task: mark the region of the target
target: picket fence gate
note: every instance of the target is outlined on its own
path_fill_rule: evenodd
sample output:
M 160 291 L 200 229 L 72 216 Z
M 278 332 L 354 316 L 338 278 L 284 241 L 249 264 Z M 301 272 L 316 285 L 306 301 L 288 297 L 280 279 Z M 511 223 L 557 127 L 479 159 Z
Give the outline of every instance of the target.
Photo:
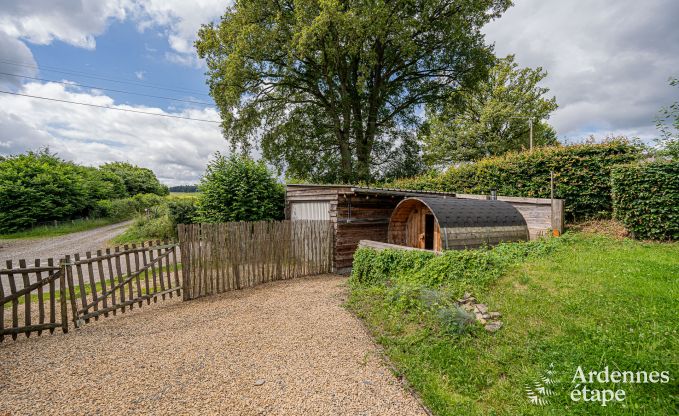
M 148 242 L 65 256 L 59 259 L 35 260 L 31 266 L 24 260 L 18 260 L 18 267 L 10 259 L 6 263 L 6 269 L 0 269 L 0 342 L 8 335 L 16 340 L 20 333 L 28 337 L 33 333 L 40 335 L 45 331 L 52 333 L 59 328 L 64 334 L 72 327 L 77 328 L 94 320 L 125 312 L 134 308 L 182 295 L 183 301 L 278 280 L 332 272 L 332 253 L 334 230 L 331 221 L 272 221 L 178 225 L 179 242 L 163 241 Z
M 182 294 L 176 242 L 149 241 L 144 243 L 127 245 L 91 252 L 66 256 L 57 260 L 50 258 L 43 262 L 37 258 L 32 266 L 27 266 L 26 260 L 19 260 L 17 269 L 11 260 L 6 261 L 6 269 L 0 269 L 0 342 L 8 335 L 15 339 L 22 333 L 29 337 L 33 333 L 40 335 L 46 330 L 52 333 L 59 328 L 66 334 L 71 324 L 77 328 L 90 321 L 116 314 L 153 301 L 163 300 Z

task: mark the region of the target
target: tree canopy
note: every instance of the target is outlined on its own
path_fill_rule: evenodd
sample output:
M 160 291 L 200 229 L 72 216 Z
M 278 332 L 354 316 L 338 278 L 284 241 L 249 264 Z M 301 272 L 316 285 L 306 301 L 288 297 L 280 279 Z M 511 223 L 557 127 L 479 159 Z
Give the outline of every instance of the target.
M 208 82 L 211 94 L 220 110 L 224 135 L 232 145 L 246 151 L 253 145 L 260 146 L 265 159 L 292 176 L 313 180 L 348 182 L 370 180 L 408 142 L 398 139 L 405 129 L 411 131 L 422 121 L 417 113 L 423 104 L 434 103 L 464 88 L 469 88 L 485 77 L 494 60 L 492 48 L 485 44 L 481 26 L 502 14 L 510 4 L 510 0 L 457 0 L 379 1 L 299 0 L 293 1 L 241 0 L 228 7 L 220 22 L 202 26 L 196 45 L 199 56 L 206 59 Z
M 129 195 L 133 195 L 151 193 L 163 196 L 169 193 L 168 188 L 160 183 L 153 171 L 149 169 L 136 166 L 126 162 L 111 162 L 102 165 L 99 169 L 104 172 L 109 172 L 119 177 L 123 180 L 126 190 Z
M 555 131 L 544 121 L 557 107 L 555 97 L 547 98 L 548 89 L 537 85 L 548 74 L 540 68 L 520 68 L 514 61 L 514 55 L 499 59 L 487 78 L 471 90 L 466 90 L 449 98 L 441 109 L 431 106 L 427 109 L 428 119 L 422 130 L 422 139 L 424 143 L 424 159 L 430 165 L 444 165 L 456 162 L 477 160 L 489 156 L 501 155 L 511 150 L 520 150 L 529 147 L 529 118 L 533 119 L 533 146 L 548 145 L 557 143 Z

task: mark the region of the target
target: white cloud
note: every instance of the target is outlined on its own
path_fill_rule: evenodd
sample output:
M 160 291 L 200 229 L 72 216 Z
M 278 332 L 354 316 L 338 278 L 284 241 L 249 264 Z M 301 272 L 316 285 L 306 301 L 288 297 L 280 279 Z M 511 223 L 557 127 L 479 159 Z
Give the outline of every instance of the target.
M 230 1 L 218 0 L 100 0 L 84 1 L 62 0 L 22 0 L 20 1 L 3 1 L 0 13 L 0 31 L 13 38 L 25 40 L 37 44 L 46 45 L 58 40 L 80 48 L 95 49 L 97 36 L 103 34 L 112 21 L 134 20 L 141 31 L 151 28 L 158 28 L 167 39 L 168 44 L 176 56 L 173 62 L 197 66 L 193 44 L 201 24 L 211 22 L 224 13 Z M 5 56 L 3 51 L 0 56 Z
M 14 89 L 21 85 L 21 78 L 16 76 L 4 75 L 5 74 L 13 74 L 27 76 L 35 76 L 37 72 L 35 68 L 36 64 L 32 54 L 28 47 L 22 42 L 4 33 L 0 32 L 0 72 L 5 73 L 0 75 L 0 87 Z M 18 65 L 11 65 L 5 62 L 11 62 Z
M 678 99 L 676 89 L 668 86 L 667 77 L 679 75 L 679 26 L 675 23 L 679 12 L 679 2 L 672 0 L 652 0 L 641 2 L 630 0 L 611 2 L 580 0 L 567 1 L 519 0 L 505 15 L 485 28 L 488 41 L 496 43 L 496 54 L 502 56 L 515 52 L 519 65 L 535 67 L 541 66 L 550 73 L 543 83 L 556 96 L 559 107 L 550 120 L 562 138 L 572 139 L 584 137 L 592 133 L 600 135 L 619 134 L 649 138 L 656 135 L 653 121 L 660 107 Z
M 24 97 L 0 95 L 0 108 L 5 109 L 0 114 L 0 123 L 3 133 L 0 137 L 0 154 L 14 154 L 47 146 L 65 158 L 86 165 L 99 165 L 113 160 L 126 161 L 152 169 L 163 182 L 171 185 L 176 184 L 195 183 L 203 173 L 210 155 L 217 150 L 225 150 L 227 143 L 223 138 L 218 124 L 160 117 L 46 101 Z M 212 108 L 187 108 L 170 113 L 158 108 L 123 105 L 117 105 L 111 97 L 53 83 L 30 83 L 23 86 L 21 93 L 119 108 L 202 119 L 219 120 L 217 112 Z
M 103 33 L 112 19 L 124 21 L 131 3 L 127 0 L 86 1 L 54 0 L 47 2 L 39 0 L 24 0 L 20 1 L 3 1 L 0 16 L 0 30 L 15 38 L 21 38 L 37 44 L 49 44 L 56 39 L 80 47 L 93 50 L 96 46 L 95 37 Z
M 144 79 L 145 71 L 141 71 L 141 70 L 139 71 L 135 71 L 134 73 L 136 78 L 140 80 L 142 80 Z

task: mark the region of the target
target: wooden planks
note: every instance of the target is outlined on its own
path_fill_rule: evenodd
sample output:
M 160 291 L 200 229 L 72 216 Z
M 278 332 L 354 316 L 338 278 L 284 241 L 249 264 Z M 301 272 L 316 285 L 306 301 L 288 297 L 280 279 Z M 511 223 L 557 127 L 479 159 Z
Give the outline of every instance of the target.
M 272 281 L 330 272 L 332 265 L 332 245 L 334 229 L 331 221 L 305 221 L 257 222 L 235 222 L 219 224 L 195 224 L 179 226 L 180 251 L 182 255 L 184 299 L 191 299 L 237 289 L 253 286 Z
M 182 290 L 176 243 L 155 241 L 144 244 L 127 246 L 97 251 L 95 255 L 89 251 L 82 255 L 78 252 L 72 256 L 68 255 L 58 261 L 58 267 L 52 257 L 45 262 L 37 258 L 31 265 L 20 259 L 17 266 L 8 260 L 5 269 L 0 269 L 0 342 L 9 334 L 14 340 L 22 333 L 28 337 L 33 333 L 40 335 L 48 329 L 52 334 L 58 327 L 66 334 L 70 321 L 77 327 L 94 319 L 108 316 L 146 302 L 181 294 Z M 159 275 L 160 285 L 150 285 L 148 277 L 149 273 L 155 278 Z M 144 277 L 145 286 L 142 290 L 142 273 Z
M 63 323 L 68 321 L 66 310 L 62 308 L 57 310 L 56 305 L 57 293 L 64 301 L 62 281 L 63 277 L 62 268 L 54 266 L 54 261 L 50 257 L 45 264 L 38 258 L 29 266 L 25 259 L 20 259 L 16 267 L 11 260 L 5 261 L 6 268 L 0 271 L 0 341 L 4 340 L 6 334 L 16 340 L 19 334 L 24 334 L 27 338 L 34 332 L 41 336 L 43 331 L 48 330 L 53 333 L 55 328 L 63 327 Z M 60 281 L 60 288 L 56 288 L 56 281 Z M 24 313 L 18 313 L 22 306 Z M 6 313 L 10 314 L 7 318 Z

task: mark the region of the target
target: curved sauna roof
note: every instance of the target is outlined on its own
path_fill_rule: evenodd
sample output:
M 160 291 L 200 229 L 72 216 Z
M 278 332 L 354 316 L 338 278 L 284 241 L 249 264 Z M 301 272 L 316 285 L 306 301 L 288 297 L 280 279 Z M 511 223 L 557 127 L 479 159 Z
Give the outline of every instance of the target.
M 389 227 L 389 242 L 394 244 L 411 245 L 407 243 L 414 241 L 413 236 L 409 236 L 417 227 L 413 226 L 412 221 L 417 221 L 411 214 L 415 212 L 424 212 L 432 214 L 436 218 L 437 234 L 440 238 L 440 248 L 445 249 L 456 249 L 473 248 L 485 245 L 494 245 L 500 242 L 519 241 L 527 241 L 529 236 L 526 221 L 519 211 L 509 203 L 495 200 L 462 199 L 451 197 L 411 197 L 403 200 L 397 205 L 391 216 Z

